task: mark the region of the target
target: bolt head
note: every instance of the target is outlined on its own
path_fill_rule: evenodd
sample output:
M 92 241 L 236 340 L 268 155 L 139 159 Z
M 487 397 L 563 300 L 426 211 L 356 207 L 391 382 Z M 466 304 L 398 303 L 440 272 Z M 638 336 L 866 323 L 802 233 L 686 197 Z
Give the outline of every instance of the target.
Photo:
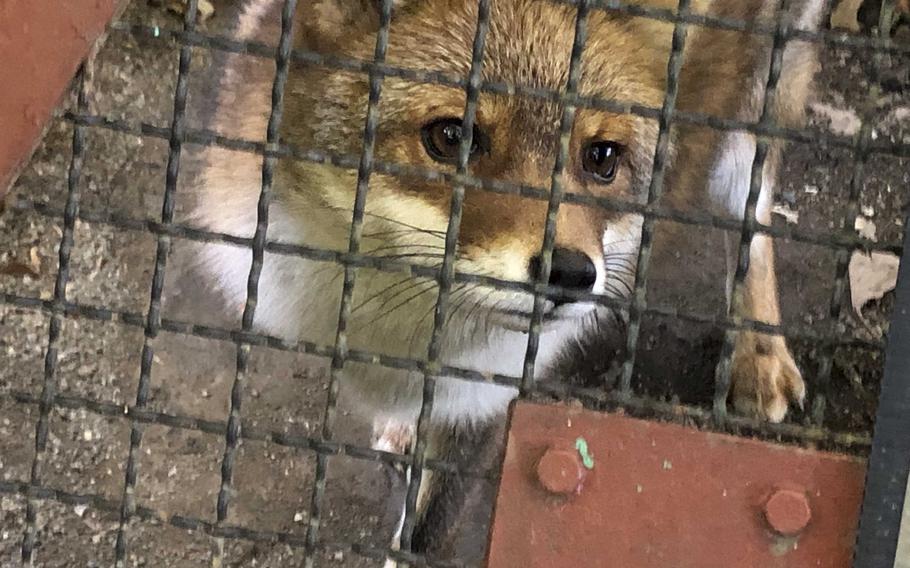
M 781 489 L 776 491 L 765 504 L 764 511 L 765 517 L 770 527 L 777 533 L 783 536 L 796 536 L 804 530 L 811 520 L 811 510 L 808 498 L 803 491 Z
M 554 494 L 568 495 L 579 491 L 586 471 L 576 452 L 567 450 L 549 449 L 541 458 L 537 465 L 537 476 L 542 486 L 548 491 Z

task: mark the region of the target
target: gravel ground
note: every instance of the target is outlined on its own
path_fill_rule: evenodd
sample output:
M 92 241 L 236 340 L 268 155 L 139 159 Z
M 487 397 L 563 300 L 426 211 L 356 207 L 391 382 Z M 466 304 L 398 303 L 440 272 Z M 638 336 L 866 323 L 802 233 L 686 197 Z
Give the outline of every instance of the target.
M 145 427 L 137 460 L 136 502 L 159 511 L 214 521 L 225 435 L 159 425 Z M 910 61 L 884 61 L 880 75 L 872 79 L 870 58 L 845 51 L 828 52 L 810 116 L 816 127 L 848 132 L 857 127 L 860 113 L 869 112 L 878 136 L 910 140 Z M 305 534 L 316 455 L 267 442 L 243 442 L 238 449 L 228 524 L 260 530 Z M 86 133 L 87 152 L 80 186 L 82 211 L 139 218 L 157 218 L 164 189 L 168 142 L 90 128 Z M 90 493 L 118 503 L 122 495 L 130 436 L 129 421 L 81 410 L 53 409 L 42 477 L 44 485 L 69 493 Z M 136 38 L 114 33 L 98 56 L 90 94 L 92 113 L 167 127 L 171 118 L 178 46 L 168 41 Z M 78 221 L 67 293 L 71 301 L 141 314 L 147 309 L 156 248 L 154 236 Z M 230 343 L 163 332 L 151 342 L 154 354 L 148 409 L 214 422 L 227 419 L 237 349 Z M 57 365 L 58 393 L 121 405 L 135 403 L 144 334 L 140 327 L 70 318 L 62 327 Z M 254 347 L 244 391 L 243 417 L 254 427 L 298 436 L 318 433 L 327 391 L 327 361 Z M 387 479 L 377 464 L 344 457 L 330 458 L 321 536 L 329 541 L 385 545 L 384 508 Z M 797 213 L 799 226 L 833 229 L 841 226 L 853 162 L 845 152 L 793 145 L 787 153 L 777 205 Z M 47 299 L 52 297 L 62 221 L 38 214 L 8 211 L 0 218 L 0 279 L 1 291 Z M 116 511 L 39 501 L 37 566 L 109 566 L 119 518 Z M 785 322 L 813 323 L 826 319 L 836 264 L 832 251 L 785 241 L 779 248 Z M 0 392 L 40 394 L 49 317 L 39 312 L 0 305 Z M 875 352 L 841 349 L 835 357 L 830 420 L 838 428 L 868 429 L 874 412 L 882 358 Z M 207 565 L 212 543 L 206 536 L 149 519 L 133 521 L 129 528 L 129 561 L 136 566 L 170 567 Z M 861 206 L 880 241 L 899 241 L 907 211 L 910 169 L 905 161 L 875 157 L 867 167 Z M 238 326 L 183 261 L 190 244 L 177 239 L 168 268 L 163 309 L 165 317 L 232 328 Z M 63 206 L 73 126 L 57 119 L 11 195 Z M 0 480 L 28 480 L 33 450 L 37 408 L 13 403 L 6 395 L 0 401 Z M 302 550 L 284 545 L 236 540 L 226 545 L 225 564 L 231 566 L 288 566 L 302 559 Z M 0 566 L 15 565 L 25 516 L 25 501 L 19 497 L 0 498 Z M 879 338 L 886 330 L 893 296 L 867 304 L 860 319 L 845 309 L 840 322 L 846 330 Z M 205 49 L 194 49 L 188 108 L 190 125 L 198 125 L 213 87 L 203 79 L 212 57 Z M 170 29 L 180 21 L 162 9 L 136 0 L 122 18 Z M 339 439 L 366 445 L 367 428 L 342 400 Z M 317 565 L 359 567 L 381 564 L 348 551 L 323 553 Z M 230 1 L 215 2 L 216 15 L 202 27 L 213 34 L 226 31 Z M 794 346 L 810 382 L 819 356 L 810 346 Z M 904 541 L 902 568 L 910 568 L 910 534 Z M 880 92 L 873 108 L 864 108 L 872 88 Z M 482 548 L 482 530 L 471 541 Z M 189 180 L 178 180 L 178 196 Z M 645 340 L 643 358 L 652 356 Z

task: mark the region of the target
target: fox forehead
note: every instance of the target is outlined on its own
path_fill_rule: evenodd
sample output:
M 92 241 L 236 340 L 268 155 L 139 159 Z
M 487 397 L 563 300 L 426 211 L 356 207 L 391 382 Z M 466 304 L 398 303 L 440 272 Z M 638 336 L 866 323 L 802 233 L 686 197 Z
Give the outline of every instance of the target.
M 489 27 L 485 40 L 480 77 L 485 81 L 559 91 L 565 88 L 575 31 L 577 12 L 575 7 L 548 0 L 495 0 L 490 3 Z M 586 42 L 581 57 L 580 94 L 659 104 L 666 68 L 665 33 L 654 33 L 661 25 L 595 10 L 590 13 L 586 27 Z M 386 60 L 392 65 L 465 77 L 470 71 L 474 38 L 477 31 L 478 5 L 477 0 L 415 0 L 395 11 L 391 22 Z M 354 39 L 348 44 L 359 58 L 372 59 L 375 37 L 369 36 Z
M 481 68 L 482 80 L 560 92 L 566 87 L 578 11 L 572 6 L 548 0 L 492 0 Z M 599 9 L 589 13 L 578 91 L 583 96 L 595 96 L 659 107 L 663 98 L 666 69 L 666 52 L 660 58 L 661 43 L 664 30 L 647 28 L 640 18 L 612 15 Z M 391 22 L 386 60 L 389 65 L 464 78 L 470 71 L 474 38 L 477 30 L 478 8 L 477 0 L 406 0 L 404 5 L 395 9 Z M 525 144 L 525 150 L 552 160 L 562 111 L 557 101 L 544 97 L 481 94 L 477 111 L 477 122 L 491 135 L 512 139 L 508 145 Z M 382 131 L 386 133 L 399 129 L 410 131 L 439 117 L 460 117 L 464 110 L 465 89 L 386 76 L 380 100 Z M 302 91 L 320 90 L 323 96 L 314 98 L 301 109 L 324 126 L 311 134 L 319 144 L 332 147 L 351 141 L 362 127 L 363 109 L 367 94 L 366 77 L 345 72 L 331 73 L 328 86 L 319 80 L 307 82 Z M 649 136 L 635 139 L 646 126 L 639 120 L 583 109 L 577 116 L 574 136 L 601 136 L 631 146 L 647 146 Z M 351 25 L 334 47 L 346 55 L 365 60 L 372 60 L 376 35 Z

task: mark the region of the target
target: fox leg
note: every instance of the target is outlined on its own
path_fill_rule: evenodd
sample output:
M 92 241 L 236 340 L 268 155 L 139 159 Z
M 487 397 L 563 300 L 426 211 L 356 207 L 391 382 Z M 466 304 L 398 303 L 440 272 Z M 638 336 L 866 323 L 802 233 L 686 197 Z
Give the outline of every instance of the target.
M 802 405 L 805 397 L 805 386 L 798 368 L 783 337 L 752 331 L 742 331 L 738 334 L 734 347 L 731 374 L 733 403 L 738 412 L 755 415 L 773 422 L 780 422 L 785 416 L 791 402 Z M 741 300 L 734 299 L 731 308 L 745 318 L 773 325 L 780 324 L 773 246 L 770 237 L 756 236 L 753 240 L 750 252 L 750 265 L 746 275 Z M 735 272 L 737 246 L 729 246 L 728 258 L 732 258 L 733 269 L 729 281 Z
M 394 420 L 377 420 L 373 426 L 373 439 L 371 445 L 373 449 L 404 455 L 409 454 L 416 434 L 414 423 Z M 393 490 L 389 505 L 397 511 L 395 525 L 390 545 L 391 550 L 398 550 L 405 517 L 405 498 L 411 479 L 411 466 L 396 464 L 389 464 Z M 424 470 L 422 475 L 417 498 L 417 504 L 418 524 L 421 520 L 434 479 L 432 470 Z M 384 564 L 384 568 L 396 568 L 404 565 L 391 558 L 387 558 Z
M 802 406 L 806 389 L 800 372 L 782 336 L 745 330 L 737 334 L 732 361 L 731 375 L 733 404 L 737 411 L 775 422 L 783 420 L 791 402 Z M 759 234 L 753 237 L 749 251 L 749 261 L 741 293 L 734 295 L 734 280 L 739 254 L 739 236 L 728 232 L 725 236 L 727 267 L 727 296 L 729 309 L 740 317 L 772 325 L 780 325 L 780 314 L 772 237 Z M 779 147 L 773 147 L 764 166 L 761 192 L 756 209 L 756 220 L 763 225 L 770 225 L 774 178 L 777 174 Z M 748 186 L 729 188 L 736 193 L 743 212 L 748 191 Z M 742 175 L 733 177 L 742 181 Z
M 806 392 L 805 384 L 783 337 L 750 331 L 743 331 L 738 334 L 734 349 L 731 372 L 733 404 L 737 410 L 775 422 L 782 421 L 791 402 L 802 406 Z M 738 316 L 774 325 L 780 325 L 780 314 L 772 237 L 755 234 L 750 246 L 749 264 L 741 294 L 731 297 L 739 246 L 727 246 L 728 270 L 728 305 Z M 800 128 L 804 123 L 804 112 L 813 77 L 818 69 L 817 47 L 806 42 L 789 42 L 782 55 L 784 69 L 779 79 L 774 109 L 774 117 L 778 124 Z M 756 143 L 750 135 L 730 133 L 725 146 L 727 151 L 719 163 L 728 165 L 731 175 L 726 200 L 730 212 L 741 219 L 745 210 L 752 164 Z M 780 140 L 771 142 L 762 173 L 762 186 L 756 209 L 756 220 L 763 225 L 770 225 L 774 183 L 778 177 L 779 164 L 784 145 Z M 791 4 L 789 16 L 798 27 L 805 29 L 818 29 L 824 4 L 818 0 L 803 0 Z

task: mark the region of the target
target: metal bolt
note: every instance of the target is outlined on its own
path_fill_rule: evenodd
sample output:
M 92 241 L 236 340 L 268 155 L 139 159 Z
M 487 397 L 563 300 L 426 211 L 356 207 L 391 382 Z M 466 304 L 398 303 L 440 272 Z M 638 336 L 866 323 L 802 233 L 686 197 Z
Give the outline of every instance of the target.
M 582 481 L 586 471 L 576 452 L 551 448 L 542 456 L 537 465 L 537 476 L 542 486 L 551 493 L 565 495 L 575 493 L 580 490 Z
M 811 509 L 807 496 L 801 491 L 782 489 L 777 491 L 769 498 L 764 507 L 764 515 L 771 528 L 777 533 L 783 536 L 796 536 L 805 529 L 811 519 Z

